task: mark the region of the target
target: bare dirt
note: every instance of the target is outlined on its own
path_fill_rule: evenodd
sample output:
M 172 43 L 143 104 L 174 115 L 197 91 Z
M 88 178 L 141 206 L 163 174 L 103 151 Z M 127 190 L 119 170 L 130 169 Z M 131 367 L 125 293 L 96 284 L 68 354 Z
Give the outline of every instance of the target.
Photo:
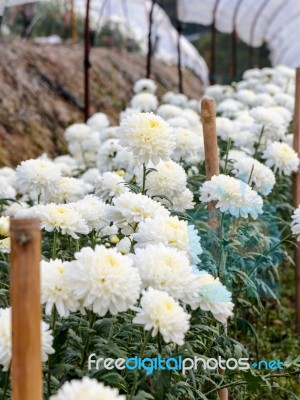
M 36 45 L 32 43 L 19 42 L 0 43 L 0 165 L 8 165 L 15 166 L 22 160 L 34 157 L 44 152 L 52 156 L 66 152 L 63 136 L 64 129 L 70 124 L 83 121 L 83 50 L 81 45 Z M 107 113 L 113 125 L 118 123 L 118 113 L 123 109 L 132 95 L 132 87 L 135 81 L 145 76 L 145 58 L 137 54 L 131 54 L 111 49 L 98 49 L 92 49 L 91 56 L 91 111 L 99 111 Z M 152 77 L 158 84 L 159 88 L 158 92 L 159 96 L 167 90 L 177 90 L 177 74 L 176 67 L 167 65 L 154 59 Z M 199 98 L 202 93 L 202 85 L 199 79 L 190 71 L 184 71 L 184 90 L 189 97 Z

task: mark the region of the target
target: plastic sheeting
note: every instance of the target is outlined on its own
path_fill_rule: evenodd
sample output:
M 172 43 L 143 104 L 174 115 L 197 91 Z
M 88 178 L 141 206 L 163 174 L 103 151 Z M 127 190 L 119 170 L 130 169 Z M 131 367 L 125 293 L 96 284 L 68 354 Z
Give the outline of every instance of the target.
M 285 64 L 291 67 L 300 67 L 300 47 L 298 43 L 300 32 L 300 0 L 187 0 L 178 0 L 178 12 L 180 21 L 198 23 L 202 25 L 210 25 L 215 21 L 216 28 L 220 31 L 226 33 L 231 33 L 234 29 L 241 39 L 249 45 L 253 47 L 259 47 L 265 42 L 271 50 L 271 61 L 273 65 Z
M 142 43 L 142 48 L 146 53 L 147 49 L 147 39 L 149 27 L 149 17 L 152 1 L 142 0 L 91 0 L 91 9 L 90 13 L 91 19 L 91 26 L 97 30 L 106 22 L 110 22 L 117 25 L 121 29 L 124 34 L 134 38 Z M 155 56 L 167 62 L 173 63 L 177 63 L 178 55 L 177 49 L 178 37 L 177 31 L 172 24 L 168 16 L 162 8 L 155 4 L 153 15 L 153 26 L 152 37 L 154 44 L 155 52 Z M 206 85 L 208 82 L 208 69 L 204 60 L 196 49 L 186 38 L 182 36 L 180 41 L 182 56 L 182 66 L 190 68 L 202 81 Z M 85 10 L 85 1 L 79 0 L 75 0 L 75 6 L 76 12 L 84 16 Z

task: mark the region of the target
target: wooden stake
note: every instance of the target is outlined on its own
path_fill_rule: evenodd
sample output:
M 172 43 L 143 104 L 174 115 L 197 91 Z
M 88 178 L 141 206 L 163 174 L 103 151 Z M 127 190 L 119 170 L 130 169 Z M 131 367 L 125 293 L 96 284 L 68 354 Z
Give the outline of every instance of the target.
M 149 17 L 149 21 L 148 40 L 148 51 L 147 55 L 146 74 L 146 78 L 149 79 L 151 75 L 151 64 L 153 52 L 152 39 L 153 16 L 155 4 L 157 0 L 152 0 L 151 8 L 150 10 Z
M 75 43 L 78 41 L 77 29 L 76 24 L 76 17 L 74 5 L 74 0 L 70 0 L 70 5 L 71 23 L 71 32 L 72 42 Z
M 38 219 L 11 219 L 10 223 L 11 237 L 11 292 L 12 318 L 12 400 L 42 400 L 42 368 L 41 345 L 41 312 L 40 289 L 40 250 L 41 244 L 40 223 Z
M 214 100 L 207 99 L 203 99 L 201 105 L 201 115 L 203 127 L 205 157 L 206 179 L 209 180 L 215 175 L 219 175 L 220 171 L 219 166 L 219 156 L 217 139 L 216 122 L 216 113 L 215 104 Z M 209 223 L 212 229 L 219 229 L 219 223 L 218 216 L 216 213 L 215 201 L 208 204 L 209 214 Z M 224 388 L 219 391 L 219 396 L 220 400 L 228 400 L 228 389 Z M 219 370 L 220 375 L 224 375 L 225 371 L 222 369 Z M 226 333 L 226 327 L 225 329 L 225 335 Z
M 90 107 L 90 92 L 89 81 L 90 79 L 89 70 L 91 66 L 90 61 L 90 22 L 89 18 L 90 12 L 90 0 L 86 0 L 86 13 L 85 20 L 84 49 L 84 99 L 85 103 L 84 116 L 85 122 L 87 121 L 89 117 Z
M 294 124 L 294 135 L 293 146 L 299 157 L 300 157 L 300 68 L 297 68 L 296 75 L 296 92 L 295 101 Z M 296 242 L 294 253 L 295 270 L 296 280 L 296 332 L 299 337 L 300 335 L 300 250 L 299 243 Z M 293 175 L 293 204 L 296 209 L 300 204 L 300 171 L 299 171 Z

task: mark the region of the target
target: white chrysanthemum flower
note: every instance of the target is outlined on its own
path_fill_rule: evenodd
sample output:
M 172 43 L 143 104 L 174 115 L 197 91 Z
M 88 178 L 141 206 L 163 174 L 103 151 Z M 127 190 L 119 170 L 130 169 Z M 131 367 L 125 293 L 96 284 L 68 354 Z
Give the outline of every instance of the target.
M 9 236 L 10 232 L 10 226 L 9 217 L 1 216 L 0 219 L 0 238 L 5 238 Z
M 259 93 L 261 94 L 256 94 L 256 96 L 252 104 L 253 107 L 271 107 L 275 105 L 276 104 L 272 96 L 266 93 Z M 257 84 L 255 90 L 256 89 L 258 85 Z
M 3 177 L 0 177 L 0 198 L 13 199 L 15 199 L 17 195 L 15 188 L 9 185 L 7 178 Z
M 41 282 L 42 304 L 46 304 L 45 311 L 47 315 L 51 315 L 53 307 L 56 307 L 58 314 L 62 317 L 68 317 L 70 313 L 77 311 L 80 307 L 78 300 L 74 298 L 73 292 L 70 288 L 67 282 L 66 269 L 66 263 L 58 259 L 54 260 L 46 261 L 41 260 Z
M 125 237 L 119 241 L 116 246 L 116 249 L 121 253 L 125 255 L 130 253 L 131 248 L 132 244 L 132 243 L 129 237 Z
M 241 157 L 233 164 L 235 176 L 240 179 L 247 183 L 251 186 L 254 185 L 254 190 L 263 195 L 267 195 L 271 192 L 276 181 L 275 176 L 272 170 L 263 164 L 253 158 L 249 157 Z
M 109 207 L 107 213 L 107 218 L 117 224 L 130 224 L 142 222 L 150 218 L 168 216 L 169 214 L 168 210 L 159 203 L 151 199 L 145 195 L 129 192 L 122 195 L 118 197 L 113 199 L 113 206 Z
M 242 75 L 243 80 L 248 80 L 254 78 L 260 78 L 263 71 L 257 68 L 251 68 L 253 69 L 249 69 L 245 71 L 244 70 L 243 77 Z
M 73 291 L 76 298 L 81 301 L 84 307 L 92 309 L 96 313 L 103 317 L 109 311 L 114 315 L 120 312 L 124 312 L 135 303 L 140 294 L 141 280 L 137 269 L 133 267 L 133 262 L 130 257 L 119 253 L 115 248 L 108 249 L 104 246 L 96 246 L 95 250 L 87 247 L 74 255 L 76 259 L 67 265 L 67 274 L 70 287 Z
M 185 118 L 180 116 L 176 117 L 175 117 L 168 119 L 168 121 L 169 125 L 174 128 L 181 128 L 190 129 L 190 125 L 189 121 Z
M 161 160 L 168 160 L 170 157 L 175 147 L 175 142 L 171 127 L 161 118 L 151 113 L 141 113 L 130 116 L 122 122 L 120 129 L 123 132 L 119 143 L 130 151 L 132 151 L 134 155 L 141 164 L 150 162 L 151 160 L 155 166 Z
M 189 328 L 190 315 L 184 311 L 177 301 L 174 300 L 167 292 L 156 290 L 150 287 L 147 291 L 144 291 L 141 300 L 141 308 L 134 308 L 137 313 L 132 323 L 144 325 L 144 329 L 148 331 L 152 330 L 152 337 L 155 337 L 159 332 L 166 343 L 173 342 L 179 345 L 184 345 L 184 337 Z
M 83 182 L 93 185 L 95 184 L 96 179 L 100 177 L 101 175 L 98 169 L 96 168 L 88 168 L 80 178 Z
M 276 95 L 275 93 L 274 99 L 278 106 L 281 106 L 287 109 L 291 112 L 295 111 L 294 110 L 295 105 L 295 101 L 294 97 L 288 94 L 284 93 L 277 93 Z
M 298 207 L 294 212 L 292 216 L 292 222 L 291 226 L 292 232 L 297 238 L 297 241 L 300 241 L 300 206 L 298 206 Z
M 191 127 L 192 128 L 202 134 L 203 130 L 201 123 L 200 114 L 195 111 L 191 109 L 183 109 L 180 116 L 187 119 Z
M 68 204 L 68 208 L 69 207 L 74 210 L 82 216 L 84 220 L 87 224 L 90 231 L 94 229 L 97 231 L 103 228 L 108 225 L 108 220 L 107 222 L 106 215 L 107 205 L 97 197 L 93 195 L 88 195 L 81 200 L 77 202 Z
M 264 151 L 262 156 L 266 161 L 267 166 L 274 169 L 275 173 L 278 172 L 288 176 L 297 171 L 299 166 L 299 159 L 297 154 L 290 146 L 285 143 L 278 142 L 274 142 L 269 144 L 265 151 Z
M 77 201 L 83 198 L 86 192 L 86 184 L 81 180 L 76 178 L 70 177 L 62 177 L 59 181 L 56 188 L 49 194 L 49 202 L 62 203 L 68 203 Z
M 46 200 L 53 190 L 56 189 L 59 182 L 61 178 L 61 172 L 59 167 L 51 161 L 39 159 L 29 159 L 31 160 L 24 161 L 17 167 L 16 171 L 17 179 L 17 183 L 18 189 L 21 193 L 29 195 L 31 199 L 36 200 L 40 197 L 42 201 Z
M 238 101 L 243 103 L 249 106 L 251 106 L 251 105 L 255 100 L 256 95 L 254 91 L 247 89 L 242 89 L 244 90 L 240 90 L 235 93 L 235 97 Z
M 156 96 L 150 93 L 148 93 L 142 92 L 137 94 L 131 99 L 130 103 L 130 107 L 131 107 L 140 111 L 141 112 L 147 112 L 154 111 L 157 109 L 158 105 L 158 100 Z
M 146 92 L 154 94 L 156 92 L 157 86 L 155 82 L 153 80 L 149 79 L 141 79 L 137 81 L 136 81 L 133 88 L 134 93 L 137 93 Z
M 244 104 L 236 100 L 230 98 L 221 102 L 217 107 L 217 111 L 223 115 L 225 117 L 235 117 L 240 111 L 241 110 L 245 108 Z
M 110 126 L 108 127 L 103 129 L 100 133 L 100 137 L 102 142 L 103 142 L 109 139 L 119 139 L 119 127 L 117 126 Z
M 198 296 L 198 286 L 188 257 L 186 253 L 160 243 L 155 245 L 149 245 L 143 249 L 136 249 L 135 255 L 133 256 L 134 264 L 139 270 L 144 288 L 150 287 L 167 292 L 176 299 L 181 301 L 186 304 L 194 304 Z
M 92 131 L 96 131 L 99 132 L 103 130 L 101 129 L 107 128 L 110 124 L 109 120 L 106 114 L 102 113 L 99 112 L 92 115 L 87 121 L 87 125 Z
M 53 161 L 60 169 L 62 175 L 65 176 L 73 176 L 82 167 L 79 163 L 77 159 L 76 159 L 70 155 L 63 155 L 55 158 Z
M 174 105 L 180 107 L 186 107 L 188 102 L 188 100 L 187 96 L 181 93 L 175 93 L 170 91 L 164 94 L 162 99 L 163 103 Z
M 249 130 L 239 130 L 241 131 L 236 131 L 233 137 L 232 137 L 235 147 L 240 148 L 246 151 L 250 154 L 254 154 L 255 152 L 255 147 L 254 147 L 256 140 L 256 136 Z
M 71 209 L 68 205 L 60 204 L 55 204 L 51 203 L 46 205 L 42 205 L 37 208 L 36 212 L 41 221 L 41 227 L 48 232 L 57 231 L 63 235 L 71 235 L 74 239 L 78 239 L 78 234 L 88 234 L 89 230 L 88 226 L 86 222 L 83 218 L 81 214 L 76 211 Z
M 200 190 L 200 201 L 207 202 L 216 201 L 216 207 L 222 212 L 233 215 L 233 216 L 246 218 L 250 216 L 256 219 L 258 215 L 263 213 L 262 206 L 263 208 L 263 200 L 248 184 L 238 179 L 222 174 L 217 176 L 213 176 L 211 180 L 204 183 Z
M 157 114 L 162 118 L 166 120 L 177 117 L 182 117 L 182 109 L 179 107 L 174 105 L 168 104 L 162 104 L 164 105 L 160 105 L 157 111 Z
M 191 109 L 197 112 L 199 112 L 201 109 L 201 101 L 196 99 L 193 99 L 189 100 L 186 106 L 186 107 Z
M 164 203 L 169 209 L 180 212 L 184 212 L 185 210 L 189 210 L 194 208 L 195 204 L 193 200 L 194 197 L 192 192 L 188 189 L 185 189 L 182 193 L 178 193 L 177 196 L 172 197 L 172 203 L 171 205 L 166 202 Z
M 293 119 L 293 115 L 291 111 L 283 106 L 276 106 L 272 107 L 272 110 L 279 114 L 284 120 L 285 124 L 289 125 L 292 121 Z
M 5 238 L 1 240 L 0 241 L 0 252 L 5 253 L 10 253 L 10 237 L 6 237 L 8 238 Z
M 229 97 L 231 97 L 234 92 L 234 90 L 232 86 L 226 85 L 213 85 L 208 87 L 207 86 L 205 96 L 209 98 L 213 98 L 217 103 L 219 103 Z
M 89 165 L 93 165 L 96 163 L 97 155 L 97 151 L 100 146 L 101 142 L 100 137 L 100 133 L 92 130 L 88 137 L 80 141 L 73 141 L 69 142 L 68 146 L 68 150 L 79 163 L 86 166 Z
M 111 201 L 114 197 L 118 197 L 121 195 L 129 192 L 129 188 L 125 184 L 125 180 L 121 176 L 116 173 L 110 172 L 106 172 L 96 180 L 95 185 L 95 191 L 96 195 L 100 197 L 104 201 Z
M 202 148 L 204 148 L 204 144 L 202 135 L 199 135 L 189 129 L 183 128 L 175 128 L 174 131 L 175 137 L 176 147 L 172 156 L 172 158 L 176 161 L 186 160 L 188 157 L 202 153 Z
M 91 128 L 85 124 L 83 123 L 75 123 L 67 128 L 64 133 L 65 138 L 69 143 L 74 142 L 81 142 L 89 138 L 91 133 Z
M 12 334 L 11 329 L 11 308 L 0 308 L 0 364 L 3 368 L 4 371 L 8 371 L 11 362 L 12 354 L 12 343 L 11 338 Z M 49 329 L 49 325 L 42 321 L 41 322 L 41 328 L 42 350 L 42 359 L 44 362 L 48 360 L 48 355 L 54 353 L 54 349 L 52 347 L 53 343 L 53 339 L 52 333 Z
M 106 172 L 114 169 L 115 164 L 115 158 L 120 150 L 122 150 L 122 148 L 119 143 L 119 140 L 115 139 L 109 139 L 104 142 L 101 145 L 98 151 L 98 157 L 97 166 L 100 172 Z
M 161 195 L 166 196 L 172 200 L 172 198 L 185 191 L 187 183 L 187 178 L 186 174 L 184 170 L 177 162 L 171 161 L 162 161 L 155 167 L 155 171 L 153 171 L 147 175 L 146 184 L 147 195 L 151 197 Z M 142 174 L 137 175 L 137 181 L 140 186 L 142 185 Z M 170 202 L 163 202 L 169 206 L 170 206 Z
M 139 224 L 138 231 L 133 234 L 133 239 L 137 242 L 135 248 L 144 248 L 150 244 L 156 244 L 161 243 L 171 247 L 174 247 L 185 252 L 189 253 L 190 248 L 189 243 L 188 225 L 186 221 L 179 220 L 177 216 L 171 217 L 162 217 L 156 216 L 152 219 L 148 219 L 143 222 Z
M 233 316 L 233 311 L 234 305 L 231 300 L 231 294 L 226 288 L 219 280 L 217 277 L 216 279 L 211 275 L 203 272 L 197 275 L 197 280 L 200 287 L 199 296 L 199 304 L 200 308 L 204 311 L 210 311 L 216 319 L 224 325 L 226 325 L 228 317 Z
M 95 379 L 91 379 L 85 376 L 81 381 L 77 380 L 73 380 L 69 382 L 67 382 L 61 387 L 56 395 L 51 396 L 50 400 L 125 400 L 126 397 L 118 394 L 118 390 L 104 385 L 100 382 Z
M 255 119 L 255 124 L 253 128 L 253 132 L 259 137 L 263 128 L 263 138 L 268 138 L 266 139 L 274 140 L 282 138 L 286 134 L 287 126 L 282 116 L 275 111 L 271 108 L 263 107 L 257 107 L 250 110 L 250 115 Z
M 5 178 L 5 179 L 7 182 L 8 186 L 14 187 L 15 189 L 16 185 L 16 172 L 13 168 L 7 167 L 3 167 L 1 168 L 0 169 L 0 178 Z
M 216 123 L 217 135 L 221 137 L 224 140 L 228 140 L 228 139 L 233 137 L 235 133 L 235 126 L 233 121 L 228 118 L 224 117 L 217 117 L 216 119 Z

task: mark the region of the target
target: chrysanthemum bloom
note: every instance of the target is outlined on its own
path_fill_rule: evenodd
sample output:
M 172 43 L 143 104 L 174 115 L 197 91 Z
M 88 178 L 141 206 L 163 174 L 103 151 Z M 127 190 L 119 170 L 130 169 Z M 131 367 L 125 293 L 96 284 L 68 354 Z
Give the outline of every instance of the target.
M 149 79 L 141 79 L 137 81 L 136 81 L 133 88 L 134 93 L 138 93 L 145 92 L 154 94 L 156 92 L 157 86 L 155 82 L 153 80 Z
M 17 183 L 18 189 L 21 193 L 29 195 L 31 199 L 36 200 L 39 198 L 43 201 L 47 200 L 48 195 L 57 187 L 61 178 L 61 173 L 60 169 L 57 165 L 50 161 L 42 159 L 29 159 L 31 160 L 24 161 L 17 167 L 16 171 L 17 179 Z
M 91 133 L 92 132 L 90 127 L 83 123 L 75 123 L 67 128 L 64 133 L 65 139 L 69 142 L 81 142 L 89 138 Z
M 68 317 L 70 313 L 77 311 L 80 307 L 78 300 L 74 298 L 73 292 L 67 284 L 66 265 L 62 260 L 57 259 L 48 261 L 41 260 L 41 282 L 42 304 L 46 304 L 45 311 L 47 315 L 51 315 L 53 307 L 56 307 L 58 314 L 62 317 Z
M 50 397 L 50 400 L 125 400 L 127 396 L 119 395 L 118 390 L 107 386 L 104 386 L 103 383 L 99 382 L 95 379 L 91 379 L 85 376 L 81 381 L 77 380 L 73 380 L 65 383 L 59 390 L 57 394 Z
M 98 151 L 97 166 L 99 170 L 101 173 L 116 169 L 115 166 L 115 159 L 118 153 L 122 148 L 119 143 L 119 139 L 109 139 L 104 142 L 101 145 Z
M 82 180 L 71 177 L 62 177 L 59 181 L 57 186 L 49 195 L 49 201 L 57 203 L 65 203 L 74 202 L 79 200 L 83 198 L 86 192 L 86 184 Z
M 141 308 L 133 307 L 137 314 L 133 320 L 133 323 L 144 325 L 144 329 L 147 331 L 152 330 L 152 337 L 156 336 L 158 332 L 162 335 L 164 340 L 166 343 L 173 342 L 179 345 L 184 345 L 184 337 L 189 328 L 190 315 L 186 313 L 176 300 L 170 296 L 167 292 L 156 290 L 150 287 L 147 291 L 144 291 L 141 300 Z
M 178 195 L 172 198 L 172 202 L 171 206 L 167 200 L 166 201 L 160 200 L 162 204 L 166 205 L 170 210 L 178 211 L 179 212 L 183 212 L 194 208 L 195 204 L 193 200 L 194 196 L 192 192 L 188 189 L 186 189 L 182 192 L 176 194 Z
M 298 206 L 298 207 L 294 212 L 292 216 L 292 223 L 291 225 L 292 233 L 297 236 L 297 241 L 300 241 L 300 206 Z
M 177 163 L 173 161 L 169 160 L 170 161 L 162 161 L 155 167 L 155 171 L 153 171 L 147 175 L 146 184 L 147 195 L 151 197 L 156 195 L 160 195 L 167 196 L 171 199 L 186 190 L 187 181 L 187 177 L 185 172 L 183 168 Z M 137 176 L 137 182 L 141 187 L 143 177 L 141 173 Z M 170 206 L 170 203 L 167 205 Z
M 41 227 L 49 232 L 56 230 L 63 235 L 71 235 L 74 239 L 78 239 L 78 233 L 83 234 L 88 234 L 89 230 L 88 226 L 82 215 L 77 212 L 66 205 L 62 204 L 55 204 L 51 203 L 46 205 L 42 205 L 37 208 L 37 214 L 41 221 Z
M 160 160 L 168 160 L 172 154 L 175 147 L 175 141 L 172 129 L 162 118 L 151 113 L 139 113 L 130 116 L 121 123 L 120 132 L 120 144 L 125 148 L 132 152 L 137 159 L 141 164 L 145 163 L 146 164 L 150 161 L 155 165 L 159 163 Z
M 197 154 L 202 152 L 202 149 L 204 145 L 202 135 L 199 135 L 189 129 L 181 128 L 174 129 L 176 145 L 172 158 L 176 161 L 182 160 L 186 161 L 186 158 Z
M 121 176 L 116 173 L 112 172 L 104 172 L 103 175 L 97 178 L 95 184 L 95 194 L 100 197 L 104 201 L 111 201 L 113 198 L 129 192 L 129 188 L 125 184 L 125 180 Z
M 276 181 L 275 176 L 272 170 L 263 164 L 253 158 L 245 156 L 246 157 L 240 157 L 233 165 L 235 172 L 236 177 L 246 182 L 251 186 L 253 183 L 254 187 L 253 188 L 258 192 L 263 195 L 267 195 L 271 192 L 274 185 Z
M 222 174 L 217 176 L 213 176 L 211 180 L 204 183 L 200 190 L 200 201 L 207 202 L 216 201 L 216 207 L 222 212 L 233 215 L 233 216 L 246 218 L 250 216 L 256 219 L 258 215 L 263 213 L 262 206 L 263 208 L 263 200 L 248 184 L 238 179 Z
M 156 96 L 150 93 L 139 93 L 134 96 L 131 100 L 130 105 L 133 109 L 136 109 L 141 112 L 147 112 L 154 111 L 157 109 L 158 105 L 158 101 Z
M 90 232 L 94 229 L 97 231 L 108 225 L 108 220 L 107 222 L 106 215 L 107 205 L 97 197 L 93 195 L 88 195 L 77 202 L 68 204 L 68 207 L 80 214 L 88 226 Z
M 232 118 L 230 117 L 235 117 L 240 111 L 241 110 L 245 108 L 244 104 L 238 101 L 231 98 L 228 98 L 220 103 L 217 107 L 217 111 L 221 113 L 225 117 Z
M 132 243 L 129 237 L 124 237 L 124 238 L 120 240 L 116 247 L 119 252 L 123 254 L 127 254 L 131 252 L 130 251 Z
M 299 166 L 299 159 L 297 154 L 290 146 L 285 143 L 278 142 L 274 142 L 269 144 L 267 148 L 264 152 L 262 156 L 266 161 L 266 165 L 271 168 L 276 172 L 282 173 L 285 175 L 290 176 L 292 173 L 297 171 Z
M 217 135 L 221 137 L 224 140 L 228 140 L 228 139 L 233 137 L 235 133 L 236 130 L 234 122 L 228 118 L 224 117 L 217 117 L 216 120 Z
M 138 223 L 150 218 L 168 216 L 170 212 L 159 203 L 153 200 L 149 197 L 145 195 L 129 192 L 122 195 L 118 197 L 113 199 L 113 206 L 109 207 L 107 213 L 107 219 L 119 225 L 125 223 L 127 224 Z
M 143 248 L 150 244 L 156 244 L 161 243 L 178 249 L 189 253 L 190 249 L 189 241 L 188 226 L 186 221 L 179 220 L 177 216 L 172 217 L 165 216 L 161 217 L 157 217 L 152 219 L 148 219 L 141 223 L 139 225 L 137 232 L 133 234 L 133 238 L 137 243 L 135 248 Z
M 263 128 L 263 141 L 265 141 L 265 138 L 269 140 L 277 140 L 283 138 L 287 130 L 287 125 L 281 115 L 274 111 L 273 111 L 272 107 L 256 107 L 249 111 L 250 116 L 254 118 L 255 124 L 253 128 L 253 131 L 256 135 L 258 139 L 261 134 Z
M 157 111 L 157 114 L 162 118 L 166 120 L 167 120 L 171 118 L 178 117 L 182 116 L 182 109 L 179 107 L 174 105 L 168 104 L 162 104 L 164 105 L 160 105 Z
M 0 238 L 5 238 L 9 236 L 10 230 L 10 226 L 9 217 L 5 217 L 3 216 L 1 217 L 0 218 Z
M 200 288 L 199 295 L 200 300 L 199 304 L 200 308 L 204 311 L 211 311 L 214 317 L 220 322 L 225 325 L 226 325 L 228 317 L 232 316 L 233 312 L 234 305 L 231 300 L 231 294 L 222 283 L 218 279 L 207 273 L 201 273 L 197 276 L 197 280 Z
M 8 179 L 4 177 L 0 177 L 0 198 L 4 198 L 15 199 L 17 194 L 17 193 L 14 187 L 10 186 L 7 180 Z
M 198 286 L 187 254 L 174 248 L 166 246 L 160 243 L 155 245 L 149 245 L 144 249 L 136 249 L 135 254 L 133 257 L 134 264 L 139 270 L 144 288 L 150 287 L 167 292 L 176 299 L 188 304 L 192 304 L 197 300 L 198 294 Z
M 231 97 L 234 92 L 234 90 L 232 86 L 228 85 L 220 85 L 216 84 L 218 85 L 213 85 L 208 87 L 205 94 L 207 98 L 212 98 L 218 103 L 219 103 L 228 98 Z
M 109 311 L 114 315 L 120 312 L 124 312 L 135 303 L 140 294 L 141 280 L 137 269 L 133 267 L 133 262 L 129 256 L 118 253 L 116 249 L 108 249 L 104 246 L 96 246 L 95 251 L 91 248 L 84 248 L 79 252 L 74 255 L 76 259 L 68 264 L 67 269 L 68 282 L 73 291 L 76 298 L 82 302 L 83 306 L 102 316 L 103 316 Z
M 110 124 L 109 120 L 106 114 L 102 113 L 95 113 L 87 120 L 87 124 L 89 128 L 90 127 L 92 131 L 96 131 L 99 132 L 108 127 Z
M 0 311 L 0 364 L 3 368 L 4 372 L 8 370 L 11 362 L 12 353 L 12 349 L 11 336 L 12 335 L 11 328 L 11 308 L 1 308 Z M 48 355 L 54 353 L 54 349 L 52 348 L 53 342 L 53 337 L 48 324 L 41 320 L 42 353 L 42 359 L 44 362 L 48 360 Z
M 8 237 L 6 238 L 5 238 L 1 240 L 0 241 L 0 252 L 5 253 L 10 253 L 10 238 Z

